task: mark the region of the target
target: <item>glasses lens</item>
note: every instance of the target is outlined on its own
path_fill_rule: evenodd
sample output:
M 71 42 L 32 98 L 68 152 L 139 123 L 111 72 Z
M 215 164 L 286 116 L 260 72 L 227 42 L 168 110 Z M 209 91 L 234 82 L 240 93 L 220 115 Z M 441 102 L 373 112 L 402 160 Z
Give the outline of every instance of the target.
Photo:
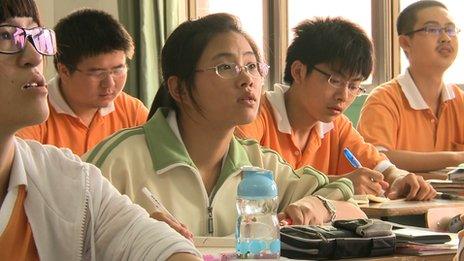
M 447 27 L 449 28 L 444 28 L 445 31 L 448 36 L 456 36 L 458 32 L 458 29 L 453 27 Z
M 56 44 L 55 35 L 54 31 L 53 31 L 49 29 L 37 27 L 38 28 L 31 29 L 29 32 L 32 37 L 34 44 L 35 47 L 38 52 L 44 55 L 54 55 L 56 52 Z
M 258 65 L 260 76 L 264 77 L 262 78 L 266 77 L 269 71 L 270 66 L 264 63 L 258 63 Z
M 23 49 L 25 44 L 25 31 L 20 28 L 12 26 L 0 26 L 0 52 L 7 53 L 16 53 Z
M 425 27 L 424 30 L 426 33 L 434 35 L 439 35 L 441 32 L 441 27 L 433 26 L 427 26 L 429 27 Z
M 216 71 L 219 76 L 225 79 L 230 79 L 235 77 L 239 74 L 240 70 L 240 69 L 236 64 L 230 63 L 224 63 L 226 64 L 221 64 L 217 66 L 216 67 Z

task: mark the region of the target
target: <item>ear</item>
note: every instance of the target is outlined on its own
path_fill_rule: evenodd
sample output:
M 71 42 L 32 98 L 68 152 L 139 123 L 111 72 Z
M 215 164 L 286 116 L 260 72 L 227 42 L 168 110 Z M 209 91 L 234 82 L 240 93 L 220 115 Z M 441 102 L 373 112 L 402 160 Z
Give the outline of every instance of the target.
M 306 78 L 307 74 L 307 66 L 300 61 L 298 60 L 296 60 L 292 63 L 291 68 L 291 74 L 294 82 L 296 83 L 300 83 Z
M 405 53 L 407 57 L 410 49 L 410 38 L 409 36 L 401 35 L 398 38 L 401 49 L 405 52 Z
M 57 71 L 61 79 L 65 78 L 69 78 L 71 74 L 70 70 L 65 65 L 61 63 L 57 63 Z
M 186 101 L 185 89 L 182 88 L 182 84 L 177 76 L 170 76 L 167 81 L 167 86 L 169 93 L 174 100 L 179 103 L 182 103 Z

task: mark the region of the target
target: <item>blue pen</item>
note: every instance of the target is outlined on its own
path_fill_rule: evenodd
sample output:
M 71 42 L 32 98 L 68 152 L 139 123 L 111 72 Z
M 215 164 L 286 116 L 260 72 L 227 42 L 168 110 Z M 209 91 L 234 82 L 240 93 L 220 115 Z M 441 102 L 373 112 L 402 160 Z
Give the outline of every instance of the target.
M 344 155 L 352 166 L 357 169 L 362 167 L 361 163 L 359 162 L 353 154 L 348 148 L 344 148 L 343 151 Z
M 357 169 L 362 167 L 361 163 L 360 163 L 350 150 L 348 148 L 344 148 L 343 152 L 344 154 L 344 155 L 352 166 Z M 370 178 L 372 182 L 376 182 L 374 178 L 370 177 L 372 178 Z M 383 189 L 381 195 L 385 194 L 384 193 Z

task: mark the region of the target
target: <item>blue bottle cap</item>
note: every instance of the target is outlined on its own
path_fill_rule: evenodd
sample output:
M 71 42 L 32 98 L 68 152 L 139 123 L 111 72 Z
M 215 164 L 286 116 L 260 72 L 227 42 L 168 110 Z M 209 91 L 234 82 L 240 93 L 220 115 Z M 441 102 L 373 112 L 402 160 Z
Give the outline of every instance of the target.
M 271 171 L 258 168 L 254 167 L 243 167 L 242 170 L 243 175 L 241 181 L 238 186 L 237 193 L 238 197 L 249 199 L 263 199 L 272 198 L 277 196 L 277 187 L 273 176 Z

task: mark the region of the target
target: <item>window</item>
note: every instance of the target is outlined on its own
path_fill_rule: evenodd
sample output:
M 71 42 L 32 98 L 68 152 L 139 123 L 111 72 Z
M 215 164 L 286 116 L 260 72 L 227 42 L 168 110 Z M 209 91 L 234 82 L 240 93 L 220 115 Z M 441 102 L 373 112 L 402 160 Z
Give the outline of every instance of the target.
M 456 59 L 451 67 L 447 71 L 445 75 L 445 82 L 463 84 L 462 72 L 462 68 L 464 68 L 464 52 L 460 51 Z M 455 21 L 457 27 L 463 30 L 464 22 L 464 16 L 462 16 L 461 11 L 464 10 L 464 1 L 446 0 L 441 0 L 442 3 L 446 5 L 451 16 Z M 400 67 L 402 73 L 408 66 L 408 61 L 406 57 L 401 50 L 401 62 Z M 400 0 L 400 10 L 402 10 L 409 5 L 419 0 Z M 464 33 L 462 32 L 458 35 L 458 39 L 460 43 L 464 43 Z
M 200 1 L 196 0 L 197 17 L 201 17 L 213 13 L 227 12 L 236 16 L 240 19 L 243 28 L 253 39 L 261 50 L 265 49 L 263 45 L 263 0 L 236 0 L 232 1 L 228 0 L 204 0 Z
M 251 35 L 262 49 L 267 61 L 272 66 L 268 80 L 268 86 L 275 82 L 282 82 L 287 47 L 293 36 L 292 30 L 300 21 L 317 16 L 343 16 L 360 25 L 373 40 L 374 44 L 377 63 L 373 74 L 364 84 L 369 89 L 391 78 L 390 53 L 390 43 L 385 43 L 384 39 L 389 39 L 390 27 L 388 21 L 384 22 L 385 12 L 388 8 L 390 0 L 381 1 L 371 0 L 358 0 L 355 5 L 353 1 L 339 0 L 332 0 L 318 1 L 298 0 L 267 1 L 259 0 L 188 0 L 191 7 L 195 9 L 194 16 L 198 17 L 217 12 L 227 12 L 238 16 L 241 20 L 245 30 Z M 374 16 L 380 21 L 373 21 Z

